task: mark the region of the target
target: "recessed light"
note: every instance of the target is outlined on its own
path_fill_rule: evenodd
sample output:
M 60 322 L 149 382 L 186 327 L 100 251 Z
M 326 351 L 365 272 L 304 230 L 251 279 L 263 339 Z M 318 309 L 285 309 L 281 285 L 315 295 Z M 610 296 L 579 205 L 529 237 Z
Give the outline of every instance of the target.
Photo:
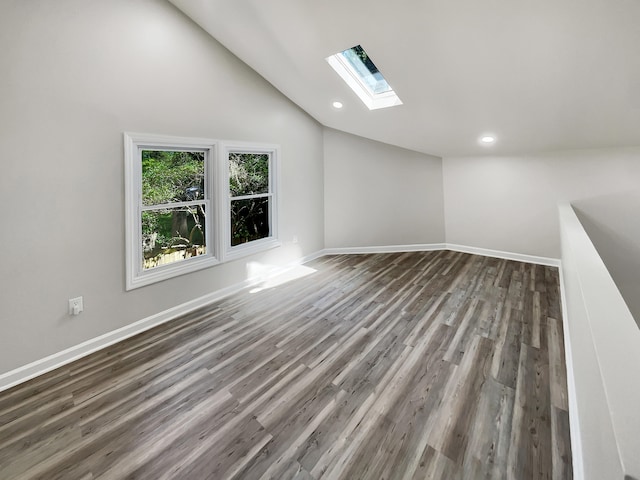
M 494 136 L 486 135 L 482 137 L 481 138 L 481 142 L 486 144 L 490 144 L 495 142 L 495 138 Z
M 334 101 L 332 104 L 333 107 L 337 109 L 341 109 L 343 107 L 343 103 L 339 101 Z

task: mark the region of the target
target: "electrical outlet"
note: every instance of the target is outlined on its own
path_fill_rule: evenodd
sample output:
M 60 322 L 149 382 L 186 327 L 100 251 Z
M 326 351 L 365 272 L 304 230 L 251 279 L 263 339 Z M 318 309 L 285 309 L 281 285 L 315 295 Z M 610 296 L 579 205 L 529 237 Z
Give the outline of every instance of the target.
M 71 299 L 69 299 L 69 314 L 72 315 L 79 315 L 83 310 L 83 298 L 82 296 Z
M 298 244 L 298 237 L 299 236 L 295 235 L 293 237 L 292 243 L 294 244 Z

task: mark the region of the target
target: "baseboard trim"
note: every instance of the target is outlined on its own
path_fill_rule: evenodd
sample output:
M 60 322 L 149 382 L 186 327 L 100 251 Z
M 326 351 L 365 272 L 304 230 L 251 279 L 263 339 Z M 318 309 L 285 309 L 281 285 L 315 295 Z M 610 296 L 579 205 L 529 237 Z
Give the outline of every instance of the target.
M 361 254 L 448 250 L 551 266 L 560 266 L 560 260 L 547 258 L 445 243 L 419 244 L 360 247 L 327 248 L 301 258 L 281 268 L 276 268 L 265 277 L 249 279 L 176 306 L 110 332 L 0 375 L 0 392 L 44 374 L 119 342 L 177 318 L 192 311 L 246 289 L 266 280 L 282 274 L 294 267 L 326 255 L 339 254 Z
M 547 266 L 560 267 L 561 263 L 559 259 L 495 250 L 448 243 L 436 243 L 434 244 L 418 244 L 383 246 L 349 247 L 326 248 L 323 252 L 325 255 L 330 254 L 357 254 L 388 253 L 421 251 L 428 251 L 447 250 L 478 255 L 517 261 Z
M 172 320 L 207 305 L 282 274 L 295 267 L 318 258 L 324 255 L 324 251 L 321 250 L 310 255 L 300 258 L 284 267 L 274 269 L 267 277 L 252 278 L 194 299 L 107 333 L 26 365 L 0 375 L 0 392 L 61 367 L 131 337 Z
M 479 255 L 516 261 L 546 266 L 560 267 L 561 263 L 560 259 L 509 252 L 468 246 L 455 244 L 446 243 L 446 249 L 448 250 Z
M 224 298 L 251 286 L 252 282 L 246 281 L 225 288 L 184 303 L 89 340 L 4 374 L 0 376 L 0 392 L 91 354 L 181 316 L 208 304 Z
M 446 250 L 446 247 L 443 242 L 438 244 L 420 244 L 398 245 L 379 246 L 347 247 L 327 248 L 322 251 L 326 255 L 357 254 L 388 253 L 405 252 Z

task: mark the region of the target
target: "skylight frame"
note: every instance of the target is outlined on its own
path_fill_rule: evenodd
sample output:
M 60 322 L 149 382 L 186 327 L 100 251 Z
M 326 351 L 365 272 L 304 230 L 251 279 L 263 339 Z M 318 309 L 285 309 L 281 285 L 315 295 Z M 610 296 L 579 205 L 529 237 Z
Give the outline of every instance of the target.
M 329 64 L 370 110 L 385 108 L 402 104 L 403 103 L 388 83 L 378 68 L 378 72 L 386 84 L 389 85 L 390 90 L 379 93 L 374 93 L 362 77 L 345 57 L 344 53 L 358 47 L 363 48 L 359 45 L 339 52 L 326 58 L 326 60 Z

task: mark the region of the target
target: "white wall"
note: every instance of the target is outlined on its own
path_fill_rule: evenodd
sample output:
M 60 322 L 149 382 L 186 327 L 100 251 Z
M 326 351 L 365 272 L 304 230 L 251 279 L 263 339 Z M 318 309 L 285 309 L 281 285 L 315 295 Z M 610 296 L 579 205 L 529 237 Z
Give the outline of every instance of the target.
M 439 158 L 373 141 L 327 128 L 324 132 L 325 180 L 325 244 L 326 248 L 444 243 L 443 195 L 442 190 L 442 162 Z
M 632 314 L 636 322 L 640 327 L 640 190 L 632 191 L 596 197 L 576 202 L 573 205 L 579 219 L 609 271 Z
M 447 157 L 443 161 L 446 237 L 448 243 L 554 258 L 560 258 L 560 241 L 557 214 L 557 203 L 581 200 L 633 189 L 640 185 L 640 148 L 611 149 L 570 151 L 498 157 Z
M 0 3 L 0 156 L 3 170 L 0 179 L 0 250 L 3 254 L 0 281 L 0 374 L 169 308 L 246 279 L 249 262 L 280 265 L 324 248 L 322 128 L 166 1 L 159 0 L 31 0 Z M 281 236 L 285 245 L 266 253 L 128 292 L 124 291 L 124 214 L 123 131 L 280 143 L 282 158 Z M 86 311 L 76 318 L 67 315 L 67 299 L 83 294 Z M 291 243 L 295 234 L 300 243 Z

